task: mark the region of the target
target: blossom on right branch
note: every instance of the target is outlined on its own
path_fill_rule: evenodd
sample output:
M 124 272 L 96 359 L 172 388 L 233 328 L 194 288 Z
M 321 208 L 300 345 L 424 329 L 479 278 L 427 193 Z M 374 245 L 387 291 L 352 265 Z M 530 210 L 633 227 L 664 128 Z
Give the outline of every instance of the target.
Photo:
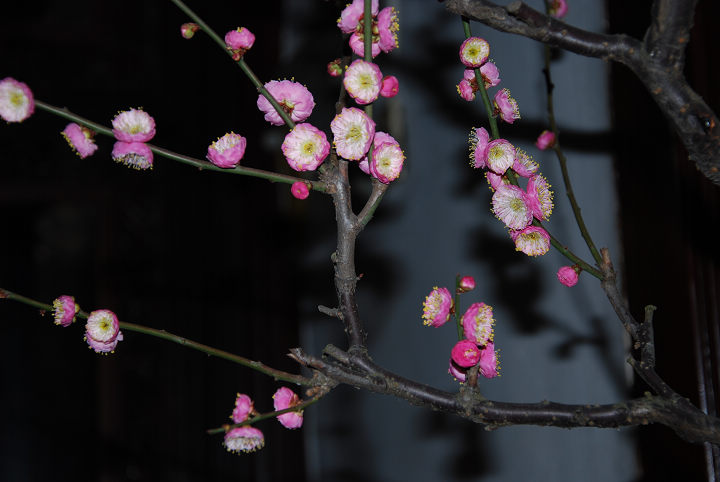
M 453 307 L 453 299 L 449 290 L 444 287 L 440 288 L 434 287 L 423 303 L 423 313 L 422 317 L 426 326 L 440 327 L 448 321 Z

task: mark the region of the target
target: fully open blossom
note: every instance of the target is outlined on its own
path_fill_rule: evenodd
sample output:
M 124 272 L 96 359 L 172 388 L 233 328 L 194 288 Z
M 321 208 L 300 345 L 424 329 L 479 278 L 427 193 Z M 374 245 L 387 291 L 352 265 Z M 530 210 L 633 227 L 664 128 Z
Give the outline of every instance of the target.
M 253 46 L 255 39 L 255 35 L 247 29 L 243 27 L 240 27 L 235 30 L 228 31 L 224 38 L 227 50 L 231 53 L 234 60 L 238 60 Z
M 265 88 L 278 103 L 283 110 L 288 114 L 293 122 L 302 122 L 308 118 L 311 114 L 315 105 L 314 98 L 308 89 L 300 83 L 289 80 L 272 80 L 264 85 Z M 257 102 L 257 107 L 265 114 L 264 117 L 266 121 L 273 125 L 284 125 L 284 121 L 270 103 L 263 95 L 259 95 Z
M 352 3 L 346 5 L 346 7 L 342 10 L 341 15 L 337 22 L 338 26 L 343 33 L 351 33 L 362 27 L 361 21 L 364 14 L 364 0 L 353 0 Z M 379 4 L 378 0 L 372 0 L 371 5 L 371 14 L 373 18 L 378 14 Z
M 453 299 L 448 289 L 444 287 L 442 288 L 434 287 L 423 303 L 423 313 L 422 317 L 424 321 L 424 325 L 438 327 L 446 323 L 449 319 L 451 310 L 453 307 Z
M 466 368 L 476 365 L 480 358 L 480 350 L 475 342 L 467 339 L 457 341 L 451 352 L 451 359 L 460 367 Z
M 566 0 L 550 0 L 549 5 L 549 12 L 551 16 L 558 18 L 563 18 L 567 14 L 568 8 Z
M 298 395 L 288 388 L 282 387 L 277 390 L 273 396 L 275 410 L 281 410 L 293 407 L 301 403 Z M 286 428 L 291 429 L 301 428 L 303 421 L 303 411 L 297 412 L 288 412 L 277 416 L 278 421 Z
M 451 376 L 461 383 L 465 383 L 467 376 L 466 372 L 468 370 L 455 364 L 451 356 L 450 360 L 449 367 L 448 373 L 449 372 Z
M 389 75 L 384 77 L 383 77 L 381 86 L 380 95 L 386 98 L 391 98 L 397 95 L 399 90 L 399 84 L 398 80 L 395 76 Z
M 286 135 L 281 148 L 284 155 L 291 168 L 297 171 L 312 171 L 317 169 L 328 155 L 330 150 L 330 146 L 325 133 L 308 123 L 298 124 Z
M 306 182 L 300 181 L 296 181 L 291 186 L 291 194 L 296 198 L 300 200 L 306 199 L 309 195 L 310 190 Z
M 75 302 L 74 297 L 67 295 L 62 295 L 53 301 L 53 308 L 54 324 L 66 327 L 75 321 L 76 314 L 80 311 L 80 307 Z
M 539 167 L 539 166 L 525 151 L 520 149 L 516 149 L 516 156 L 512 168 L 519 176 L 528 178 L 535 174 Z
M 475 100 L 475 94 L 476 90 L 468 79 L 463 79 L 457 84 L 456 88 L 459 95 L 465 100 L 469 102 Z
M 553 193 L 546 179 L 541 174 L 537 174 L 530 177 L 527 187 L 527 197 L 528 203 L 532 211 L 534 217 L 541 221 L 548 220 L 554 207 L 553 200 Z
M 349 41 L 349 45 L 352 51 L 359 57 L 364 58 L 364 34 L 360 32 L 355 32 L 350 36 Z M 379 42 L 374 40 L 371 44 L 371 49 L 372 59 L 378 56 L 381 51 L 380 47 Z
M 189 22 L 181 25 L 181 34 L 183 38 L 188 39 L 192 38 L 197 30 L 199 29 L 199 25 L 193 22 Z
M 341 65 L 341 59 L 337 58 L 327 64 L 327 70 L 328 74 L 334 77 L 338 77 L 343 73 L 343 69 Z
M 152 139 L 156 132 L 155 120 L 148 114 L 141 109 L 129 109 L 131 110 L 119 112 L 112 121 L 113 133 L 117 140 L 125 142 L 146 142 Z
M 79 157 L 83 159 L 93 154 L 98 148 L 94 141 L 95 132 L 83 126 L 81 126 L 75 123 L 69 123 L 61 133 L 73 150 L 77 153 Z
M 366 115 L 362 110 L 353 107 L 351 108 L 343 108 L 340 114 L 336 115 L 330 125 L 332 131 L 334 136 L 334 144 L 338 155 L 343 158 L 349 160 L 361 160 L 367 153 L 375 135 L 375 122 Z
M 404 160 L 404 155 L 399 145 L 395 142 L 384 142 L 379 144 L 375 144 L 369 160 L 369 171 L 371 175 L 381 181 L 382 183 L 387 184 L 397 179 L 402 171 Z
M 152 168 L 153 164 L 153 154 L 150 148 L 144 142 L 126 142 L 118 141 L 114 144 L 111 156 L 114 160 L 134 169 L 143 170 Z
M 497 174 L 503 174 L 514 164 L 516 155 L 516 150 L 511 143 L 504 139 L 495 139 L 495 140 L 488 142 L 482 155 L 488 168 Z
M 224 437 L 224 445 L 229 452 L 240 453 L 240 452 L 247 453 L 256 451 L 263 448 L 265 443 L 263 433 L 257 428 L 249 426 L 243 426 L 234 428 L 227 432 Z
M 506 122 L 512 124 L 515 120 L 520 119 L 520 115 L 517 102 L 515 100 L 510 94 L 509 90 L 505 88 L 500 90 L 495 94 L 493 104 L 494 102 L 495 113 L 500 115 L 501 119 Z
M 489 134 L 485 128 L 481 127 L 482 128 L 472 128 L 469 140 L 470 144 L 470 152 L 471 166 L 475 168 L 483 168 L 487 167 L 486 158 L 486 151 L 489 141 Z
M 116 315 L 112 311 L 103 309 L 91 312 L 87 319 L 85 337 L 88 344 L 92 349 L 99 353 L 105 353 L 112 352 L 116 347 L 118 342 L 123 339 L 122 333 L 119 329 L 119 321 Z
M 356 59 L 346 70 L 343 83 L 348 93 L 357 103 L 362 105 L 374 102 L 379 96 L 382 84 L 382 74 L 378 66 L 371 62 L 366 62 L 361 59 Z
M 215 141 L 208 147 L 207 158 L 215 165 L 222 168 L 233 168 L 238 164 L 244 155 L 246 148 L 247 142 L 246 138 L 232 132 L 226 134 Z
M 254 403 L 248 395 L 244 394 L 237 393 L 235 404 L 232 414 L 230 417 L 233 421 L 233 423 L 239 423 L 243 422 L 248 419 L 249 415 L 254 411 Z
M 388 53 L 398 47 L 398 41 L 397 34 L 399 27 L 397 13 L 393 7 L 386 7 L 381 10 L 378 15 L 377 18 L 378 43 L 380 48 L 383 52 Z
M 464 276 L 459 280 L 457 291 L 460 293 L 465 293 L 471 291 L 476 288 L 476 284 L 475 279 L 471 276 Z
M 21 122 L 33 114 L 35 106 L 34 98 L 31 89 L 24 83 L 16 80 L 10 77 L 5 77 L 0 83 L 0 116 L 7 122 Z
M 535 144 L 540 150 L 544 150 L 552 147 L 555 145 L 556 139 L 555 135 L 552 131 L 544 130 L 538 137 Z
M 462 43 L 459 54 L 461 62 L 468 67 L 475 68 L 481 67 L 488 59 L 490 50 L 489 43 L 484 39 L 477 37 L 470 37 Z
M 517 251 L 521 251 L 529 256 L 537 256 L 544 255 L 549 250 L 550 244 L 550 237 L 546 230 L 540 227 L 530 225 L 521 230 L 511 231 L 511 237 L 515 243 Z
M 503 184 L 498 187 L 492 197 L 492 209 L 497 218 L 504 222 L 507 227 L 514 230 L 520 230 L 526 227 L 532 220 L 532 210 L 528 204 L 525 192 L 520 188 L 511 184 Z
M 571 266 L 564 266 L 558 269 L 557 273 L 557 277 L 560 283 L 567 287 L 571 287 L 577 284 L 579 276 L 579 272 L 581 269 L 576 265 Z
M 493 341 L 487 343 L 487 345 L 481 349 L 479 367 L 479 371 L 481 375 L 487 378 L 493 378 L 499 375 L 499 362 Z
M 493 315 L 493 308 L 485 303 L 480 302 L 471 304 L 462 317 L 462 322 L 465 339 L 469 340 L 478 345 L 484 345 L 493 339 L 493 326 L 495 322 Z

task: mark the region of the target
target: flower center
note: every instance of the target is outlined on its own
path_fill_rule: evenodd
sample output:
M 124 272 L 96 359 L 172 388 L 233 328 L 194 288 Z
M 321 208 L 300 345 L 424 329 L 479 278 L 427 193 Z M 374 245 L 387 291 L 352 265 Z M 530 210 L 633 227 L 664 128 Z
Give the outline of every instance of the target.
M 10 101 L 13 106 L 18 107 L 22 106 L 24 102 L 24 95 L 19 92 L 15 92 L 10 95 Z

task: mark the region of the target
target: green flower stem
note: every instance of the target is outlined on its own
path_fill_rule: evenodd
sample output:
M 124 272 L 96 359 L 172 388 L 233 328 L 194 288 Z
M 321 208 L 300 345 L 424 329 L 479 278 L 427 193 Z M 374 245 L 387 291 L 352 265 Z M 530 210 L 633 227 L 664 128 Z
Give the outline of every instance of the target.
M 364 60 L 367 62 L 373 62 L 372 51 L 372 12 L 371 10 L 372 0 L 364 0 L 363 22 L 363 32 Z
M 390 185 L 385 184 L 374 178 L 372 178 L 372 190 L 371 194 L 362 210 L 358 215 L 358 222 L 363 228 L 372 218 L 383 197 L 389 186 Z
M 575 197 L 567 167 L 567 160 L 559 144 L 559 133 L 554 112 L 553 91 L 554 87 L 552 80 L 550 67 L 551 61 L 551 49 L 548 45 L 544 45 L 544 59 L 545 65 L 544 69 L 547 92 L 547 108 L 548 118 L 551 129 L 555 136 L 556 142 L 553 148 L 558 159 L 567 195 L 577 224 L 583 238 L 598 266 L 602 264 L 602 258 L 591 237 L 582 217 L 581 210 Z
M 202 344 L 168 332 L 164 330 L 156 329 L 133 323 L 120 321 L 119 325 L 121 329 L 132 331 L 152 336 L 176 343 L 205 353 L 209 355 L 224 359 L 250 368 L 272 377 L 276 380 L 307 386 L 314 386 L 313 382 L 305 377 L 274 369 L 260 362 L 256 361 Z M 53 312 L 53 306 L 23 296 L 0 288 L 0 299 L 4 298 L 13 300 L 49 312 Z M 79 311 L 76 316 L 82 319 L 87 319 L 89 314 L 83 311 Z
M 327 192 L 327 188 L 323 183 L 315 181 L 315 182 L 301 178 L 248 167 L 238 166 L 234 168 L 221 168 L 207 161 L 198 159 L 183 155 L 177 153 L 151 144 L 146 145 L 155 153 L 163 157 L 196 167 L 202 170 L 209 170 L 226 173 L 255 177 L 264 179 L 274 182 L 279 182 L 289 184 L 299 181 L 306 183 L 310 188 L 320 192 Z M 35 99 L 36 106 L 41 109 L 89 128 L 100 133 L 114 138 L 112 130 L 106 127 L 79 116 L 66 109 L 62 109 L 45 103 Z
M 321 399 L 327 392 L 324 392 L 314 397 L 306 400 L 294 406 L 285 409 L 257 415 L 247 420 L 237 424 L 228 424 L 215 428 L 206 430 L 206 433 L 210 435 L 225 433 L 234 428 L 244 426 L 251 425 L 262 420 L 275 417 L 282 414 L 292 412 L 298 412 L 315 403 Z
M 499 131 L 496 118 L 493 114 L 494 109 L 492 108 L 482 75 L 479 68 L 475 68 L 474 70 L 476 81 L 478 84 L 480 94 L 487 114 L 492 136 L 492 140 L 499 138 Z M 462 23 L 466 39 L 472 37 L 469 19 L 466 17 L 462 17 Z
M 244 73 L 245 73 L 256 88 L 270 103 L 285 122 L 289 129 L 293 129 L 295 124 L 288 115 L 270 93 L 265 89 L 263 84 L 242 58 L 236 61 L 236 62 Z M 225 52 L 232 58 L 232 53 L 228 50 L 224 40 L 216 33 L 196 14 L 180 0 L 170 0 L 174 4 L 199 25 L 202 30 Z

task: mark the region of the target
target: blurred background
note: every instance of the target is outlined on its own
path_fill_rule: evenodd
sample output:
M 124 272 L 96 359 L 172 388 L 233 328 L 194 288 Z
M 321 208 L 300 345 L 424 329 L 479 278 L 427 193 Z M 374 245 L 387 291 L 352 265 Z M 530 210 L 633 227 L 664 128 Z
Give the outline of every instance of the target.
M 583 480 L 587 481 L 716 480 L 712 449 L 685 443 L 665 427 L 613 430 L 513 427 L 487 432 L 469 422 L 342 386 L 305 412 L 305 427 L 289 432 L 274 421 L 260 422 L 267 446 L 257 453 L 239 456 L 225 453 L 220 438 L 204 431 L 228 422 L 236 392 L 249 393 L 259 411 L 270 411 L 277 383 L 267 377 L 164 341 L 128 332 L 113 356 L 98 356 L 82 342 L 82 322 L 63 330 L 28 306 L 3 301 L 0 306 L 0 406 L 7 417 L 0 435 L 0 481 L 226 481 L 458 481 Z M 328 342 L 345 347 L 341 326 L 316 311 L 317 304 L 335 304 L 330 257 L 336 240 L 330 198 L 314 192 L 305 202 L 292 199 L 288 186 L 196 169 L 157 157 L 152 172 L 136 172 L 110 161 L 111 139 L 98 136 L 99 152 L 84 161 L 73 154 L 59 133 L 67 122 L 39 111 L 24 123 L 0 125 L 0 287 L 47 302 L 62 294 L 72 294 L 84 310 L 111 308 L 121 319 L 156 327 L 293 372 L 298 367 L 284 355 L 295 345 L 317 355 Z M 567 262 L 553 252 L 537 260 L 518 253 L 490 209 L 490 194 L 482 174 L 468 167 L 467 138 L 471 128 L 487 124 L 480 102 L 465 103 L 454 90 L 464 71 L 456 56 L 463 34 L 460 19 L 445 12 L 440 2 L 387 1 L 400 11 L 400 49 L 376 59 L 383 73 L 400 79 L 400 94 L 376 107 L 377 127 L 397 137 L 406 152 L 406 166 L 358 243 L 359 304 L 372 357 L 391 371 L 446 390 L 458 389 L 446 368 L 455 330 L 422 327 L 421 302 L 433 286 L 451 286 L 456 274 L 475 276 L 479 287 L 462 298 L 463 307 L 479 300 L 494 306 L 503 376 L 481 383 L 488 398 L 521 402 L 613 403 L 647 390 L 626 368 L 627 340 L 596 280 L 586 273 L 572 290 L 558 284 L 554 272 Z M 578 198 L 597 245 L 609 247 L 636 317 L 647 303 L 657 305 L 658 372 L 679 392 L 713 412 L 716 408 L 718 325 L 718 254 L 708 229 L 718 224 L 718 190 L 698 174 L 639 81 L 623 67 L 556 51 L 552 61 L 558 120 Z M 243 165 L 290 173 L 279 149 L 285 130 L 267 125 L 255 105 L 257 94 L 238 68 L 201 32 L 189 41 L 179 37 L 179 26 L 188 19 L 169 2 L 44 2 L 6 4 L 0 34 L 0 78 L 11 76 L 30 85 L 37 98 L 108 126 L 116 112 L 140 106 L 155 117 L 159 131 L 152 143 L 202 159 L 209 143 L 230 130 L 249 138 Z M 274 2 L 270 4 L 217 1 L 189 5 L 221 34 L 242 25 L 258 36 L 246 59 L 262 80 L 292 78 L 308 86 L 318 102 L 310 121 L 328 132 L 340 81 L 324 73 L 327 62 L 343 54 L 340 32 L 333 26 L 343 2 Z M 518 101 L 523 118 L 500 133 L 535 157 L 557 194 L 549 229 L 578 255 L 590 258 L 574 228 L 555 158 L 532 145 L 546 125 L 541 44 L 473 24 L 473 33 L 488 40 L 503 83 Z M 692 85 L 718 113 L 717 47 L 708 40 L 719 7 L 709 0 L 700 0 L 685 70 Z M 567 22 L 593 31 L 624 32 L 641 38 L 648 23 L 650 2 L 571 1 Z M 352 169 L 355 210 L 363 205 L 370 188 L 362 173 Z

